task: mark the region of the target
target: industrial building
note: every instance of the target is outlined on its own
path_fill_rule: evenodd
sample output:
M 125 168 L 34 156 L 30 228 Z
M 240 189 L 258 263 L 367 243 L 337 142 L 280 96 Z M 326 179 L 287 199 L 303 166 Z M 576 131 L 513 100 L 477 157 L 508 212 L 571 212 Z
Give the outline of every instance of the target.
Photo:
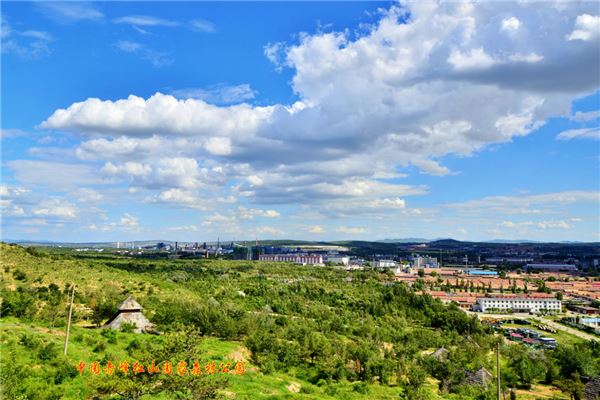
M 535 260 L 532 258 L 527 258 L 507 257 L 487 257 L 485 262 L 492 263 L 497 263 L 518 264 L 524 264 L 533 262 Z
M 527 264 L 526 267 L 527 271 L 535 270 L 551 272 L 576 272 L 578 269 L 576 265 L 568 264 L 541 264 L 535 263 L 537 264 Z

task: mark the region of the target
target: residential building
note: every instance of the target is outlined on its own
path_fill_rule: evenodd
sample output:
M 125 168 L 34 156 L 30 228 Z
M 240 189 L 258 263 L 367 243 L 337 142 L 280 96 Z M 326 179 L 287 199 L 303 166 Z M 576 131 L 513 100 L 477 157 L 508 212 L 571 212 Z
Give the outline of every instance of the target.
M 379 260 L 371 262 L 371 266 L 374 268 L 381 268 L 379 269 L 388 268 L 395 268 L 397 264 L 396 261 L 392 260 Z
M 514 297 L 483 297 L 477 299 L 474 309 L 481 312 L 498 311 L 529 312 L 537 313 L 543 310 L 551 312 L 560 312 L 562 308 L 562 303 L 559 299 L 548 298 Z
M 348 256 L 339 256 L 341 255 L 330 256 L 328 255 L 326 259 L 327 262 L 332 263 L 337 265 L 341 265 L 348 266 L 350 261 L 350 257 Z
M 260 254 L 258 259 L 261 261 L 288 262 L 305 265 L 319 265 L 323 264 L 323 256 L 315 254 Z
M 412 268 L 420 269 L 425 268 L 437 268 L 439 267 L 437 258 L 428 256 L 412 255 L 409 259 Z

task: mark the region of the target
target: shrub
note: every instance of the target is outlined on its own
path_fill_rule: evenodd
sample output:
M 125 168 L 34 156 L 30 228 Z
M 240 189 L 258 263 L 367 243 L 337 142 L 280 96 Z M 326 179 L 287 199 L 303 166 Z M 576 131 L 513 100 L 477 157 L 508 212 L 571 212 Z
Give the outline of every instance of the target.
M 23 334 L 20 338 L 19 343 L 28 349 L 33 350 L 37 350 L 39 347 L 41 343 L 40 339 L 33 335 Z
M 13 271 L 13 277 L 17 280 L 24 281 L 28 278 L 27 277 L 26 273 L 19 269 L 15 269 L 17 270 Z
M 126 350 L 130 353 L 135 350 L 138 350 L 142 347 L 137 339 L 135 339 L 131 341 L 126 348 Z
M 48 343 L 39 350 L 38 354 L 38 358 L 41 360 L 47 361 L 52 360 L 58 356 L 58 351 L 53 343 Z
M 99 341 L 94 348 L 93 351 L 94 352 L 96 353 L 105 351 L 106 349 L 106 343 L 102 341 Z
M 115 344 L 117 341 L 117 333 L 112 329 L 102 329 L 101 334 L 101 335 L 107 339 L 108 343 L 113 344 Z

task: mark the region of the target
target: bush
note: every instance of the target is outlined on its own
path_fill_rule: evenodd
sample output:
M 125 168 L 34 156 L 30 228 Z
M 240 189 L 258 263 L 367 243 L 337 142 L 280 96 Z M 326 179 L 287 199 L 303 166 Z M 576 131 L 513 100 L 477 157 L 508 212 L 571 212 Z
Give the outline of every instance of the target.
M 364 382 L 358 382 L 353 384 L 353 391 L 354 391 L 361 394 L 367 394 L 368 392 L 368 385 Z
M 126 348 L 126 350 L 130 353 L 135 350 L 138 350 L 142 347 L 137 339 L 135 339 L 131 341 Z
M 27 277 L 26 273 L 19 269 L 15 269 L 17 270 L 13 271 L 13 277 L 17 280 L 24 281 L 28 278 Z
M 102 329 L 101 334 L 101 335 L 107 339 L 108 343 L 113 344 L 115 344 L 117 341 L 117 333 L 112 329 Z
M 23 334 L 20 338 L 19 343 L 25 347 L 30 350 L 37 350 L 41 344 L 41 340 L 35 336 L 33 335 Z
M 41 360 L 48 361 L 52 360 L 58 356 L 58 351 L 53 343 L 48 343 L 39 350 L 38 354 L 38 358 Z
M 102 341 L 99 341 L 94 348 L 93 351 L 94 352 L 96 353 L 105 351 L 106 349 L 106 343 Z

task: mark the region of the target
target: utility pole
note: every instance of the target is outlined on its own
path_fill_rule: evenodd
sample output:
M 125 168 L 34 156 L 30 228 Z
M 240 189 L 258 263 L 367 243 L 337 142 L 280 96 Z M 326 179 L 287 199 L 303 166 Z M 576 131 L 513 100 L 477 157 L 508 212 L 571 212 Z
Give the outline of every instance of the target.
M 73 305 L 75 286 L 73 284 L 72 289 L 70 303 L 69 311 L 67 328 L 66 333 L 64 348 L 64 355 L 68 354 L 67 353 L 67 349 L 69 337 L 70 328 L 71 324 L 72 311 Z
M 497 400 L 501 400 L 502 394 L 501 385 L 500 364 L 500 342 L 497 343 L 496 354 L 497 374 Z

